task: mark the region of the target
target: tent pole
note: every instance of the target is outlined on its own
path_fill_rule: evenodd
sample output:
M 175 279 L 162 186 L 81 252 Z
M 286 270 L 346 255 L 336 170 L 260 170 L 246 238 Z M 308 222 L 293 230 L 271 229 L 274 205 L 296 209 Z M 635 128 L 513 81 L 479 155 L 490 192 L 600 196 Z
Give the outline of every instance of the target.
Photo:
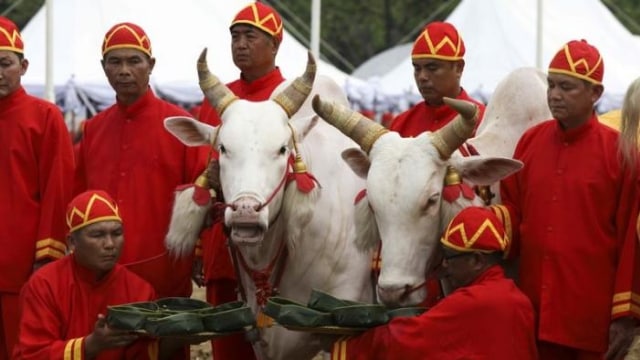
M 543 0 L 537 0 L 537 12 L 536 35 L 536 68 L 543 70 L 542 58 L 543 54 L 542 55 L 543 43 Z
M 53 0 L 46 0 L 45 4 L 46 8 L 46 29 L 45 33 L 46 39 L 45 70 L 45 99 L 51 102 L 55 103 L 55 96 L 53 80 L 53 56 L 52 58 L 53 50 Z
M 313 55 L 316 59 L 320 59 L 320 24 L 321 4 L 321 0 L 312 0 L 311 17 L 311 39 L 310 43 L 311 47 L 311 51 Z

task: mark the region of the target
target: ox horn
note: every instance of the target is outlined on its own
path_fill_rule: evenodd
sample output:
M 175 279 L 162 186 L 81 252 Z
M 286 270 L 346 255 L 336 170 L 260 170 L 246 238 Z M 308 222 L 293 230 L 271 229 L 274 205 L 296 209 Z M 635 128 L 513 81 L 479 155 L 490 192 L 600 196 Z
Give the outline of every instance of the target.
M 363 151 L 368 154 L 373 145 L 380 136 L 388 132 L 386 128 L 379 124 L 367 118 L 358 112 L 336 103 L 324 101 L 320 99 L 319 95 L 315 95 L 313 99 L 312 105 L 315 112 L 332 125 L 359 144 Z
M 443 160 L 448 159 L 454 151 L 473 135 L 474 130 L 477 123 L 478 107 L 471 102 L 444 97 L 444 102 L 459 113 L 453 120 L 443 127 L 435 132 L 431 136 L 431 141 L 438 151 Z
M 231 103 L 237 99 L 233 92 L 214 75 L 210 71 L 206 60 L 207 48 L 204 48 L 198 59 L 197 66 L 200 87 L 205 97 L 210 104 L 216 111 L 219 116 L 221 116 L 225 110 Z
M 284 109 L 290 119 L 297 111 L 298 111 L 310 93 L 312 89 L 317 67 L 315 60 L 311 53 L 309 51 L 307 66 L 305 72 L 302 76 L 297 78 L 286 88 L 277 95 L 273 100 Z

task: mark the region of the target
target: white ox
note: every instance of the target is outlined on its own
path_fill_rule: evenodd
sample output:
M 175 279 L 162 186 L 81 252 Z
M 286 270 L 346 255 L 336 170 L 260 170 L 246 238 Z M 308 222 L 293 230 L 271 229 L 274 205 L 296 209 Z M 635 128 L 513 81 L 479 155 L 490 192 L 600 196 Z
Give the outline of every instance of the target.
M 256 271 L 271 268 L 267 275 L 270 285 L 274 286 L 279 271 L 282 245 L 289 251 L 278 287 L 279 295 L 305 303 L 313 287 L 341 298 L 360 301 L 370 301 L 373 295 L 369 279 L 371 255 L 358 251 L 355 246 L 354 211 L 353 200 L 364 184 L 341 159 L 341 151 L 356 145 L 353 141 L 317 117 L 306 100 L 309 93 L 320 93 L 346 106 L 347 101 L 342 91 L 334 82 L 322 77 L 314 84 L 315 63 L 311 55 L 304 75 L 291 84 L 286 84 L 274 91 L 275 97 L 268 101 L 252 102 L 236 99 L 229 89 L 208 71 L 204 51 L 198 62 L 200 84 L 207 99 L 221 115 L 222 123 L 217 128 L 186 118 L 170 118 L 165 120 L 166 128 L 188 145 L 194 146 L 212 144 L 219 154 L 221 188 L 228 205 L 225 211 L 225 225 L 231 229 L 230 238 L 249 269 Z M 324 341 L 307 333 L 293 332 L 275 326 L 261 330 L 261 340 L 253 344 L 258 357 L 266 359 L 309 359 L 328 345 Z M 291 174 L 290 157 L 300 155 L 306 162 L 308 171 L 314 175 L 320 185 L 307 195 L 298 190 L 295 181 L 280 187 Z M 256 278 L 251 278 L 245 269 L 240 271 L 242 284 L 249 304 L 257 315 L 260 310 L 264 293 L 257 294 Z M 259 285 L 262 290 L 268 291 L 273 289 Z M 172 244 L 179 248 L 184 244 Z
M 367 180 L 367 197 L 358 205 L 356 218 L 357 242 L 360 249 L 369 250 L 381 242 L 381 271 L 377 287 L 377 294 L 380 301 L 390 306 L 405 306 L 421 302 L 427 294 L 423 285 L 426 274 L 438 260 L 435 256 L 440 234 L 453 216 L 464 207 L 472 205 L 480 206 L 484 203 L 477 197 L 470 201 L 463 197 L 451 204 L 442 200 L 443 186 L 448 167 L 453 167 L 464 180 L 477 185 L 490 185 L 522 168 L 521 162 L 510 159 L 518 139 L 527 128 L 549 117 L 545 99 L 546 83 L 544 75 L 534 69 L 523 69 L 512 73 L 498 86 L 485 115 L 475 146 L 481 155 L 462 158 L 456 150 L 472 134 L 475 123 L 475 107 L 469 103 L 450 102 L 462 115 L 437 132 L 426 132 L 415 138 L 403 138 L 394 132 L 387 132 L 380 126 L 346 108 L 315 98 L 313 105 L 317 113 L 359 143 L 364 151 L 351 149 L 344 152 L 343 157 L 357 174 Z

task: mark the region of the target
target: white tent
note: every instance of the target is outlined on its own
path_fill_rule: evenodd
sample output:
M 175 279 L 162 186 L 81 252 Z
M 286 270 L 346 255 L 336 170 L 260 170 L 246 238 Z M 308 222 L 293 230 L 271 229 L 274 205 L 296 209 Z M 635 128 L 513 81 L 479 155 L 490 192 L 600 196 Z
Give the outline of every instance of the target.
M 478 99 L 487 100 L 500 80 L 511 71 L 521 66 L 536 66 L 537 2 L 542 1 L 542 66 L 545 70 L 552 57 L 565 42 L 574 39 L 585 39 L 599 49 L 605 62 L 605 73 L 604 80 L 605 92 L 599 104 L 599 110 L 604 111 L 619 107 L 627 87 L 640 73 L 637 61 L 640 57 L 640 44 L 635 36 L 625 29 L 603 4 L 597 0 L 463 0 L 447 19 L 457 27 L 465 42 L 466 50 L 465 60 L 466 64 L 461 86 Z M 364 79 L 372 81 L 373 87 L 393 101 L 399 97 L 414 99 L 419 97 L 413 78 L 413 70 L 410 58 L 411 44 L 404 44 L 377 56 L 386 60 L 375 60 L 383 65 L 376 70 L 368 69 L 372 63 L 361 65 L 366 70 Z M 398 52 L 404 52 L 405 57 L 398 61 Z M 362 74 L 362 70 L 357 70 L 354 75 Z
M 52 0 L 53 4 L 53 76 L 58 96 L 67 99 L 66 107 L 73 106 L 75 95 L 86 96 L 103 105 L 114 102 L 114 94 L 108 83 L 100 65 L 100 49 L 103 37 L 107 30 L 117 22 L 128 21 L 138 24 L 146 31 L 151 41 L 153 54 L 156 59 L 156 65 L 151 80 L 155 90 L 162 95 L 181 103 L 195 103 L 203 97 L 197 85 L 196 60 L 203 47 L 209 47 L 208 58 L 210 69 L 224 82 L 236 79 L 240 73 L 231 60 L 229 25 L 235 14 L 251 0 L 134 0 Z M 25 56 L 30 60 L 30 66 L 22 81 L 28 91 L 42 96 L 45 82 L 45 36 L 46 14 L 44 6 L 21 32 L 25 45 Z M 306 65 L 307 49 L 286 31 L 276 61 L 286 78 L 292 78 L 302 73 Z M 319 60 L 319 73 L 331 77 L 339 84 L 344 85 L 348 76 L 329 64 Z

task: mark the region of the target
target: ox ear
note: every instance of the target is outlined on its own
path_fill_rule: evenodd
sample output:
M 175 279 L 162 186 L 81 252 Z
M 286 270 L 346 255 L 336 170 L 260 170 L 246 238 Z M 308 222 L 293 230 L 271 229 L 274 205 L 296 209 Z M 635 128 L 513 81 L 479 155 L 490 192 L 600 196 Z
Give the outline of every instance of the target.
M 297 135 L 297 139 L 300 141 L 305 138 L 318 123 L 319 117 L 315 115 L 311 116 L 301 117 L 294 117 L 289 123 L 294 129 Z
M 165 128 L 187 146 L 192 146 L 211 145 L 211 137 L 217 128 L 198 121 L 192 118 L 179 116 L 174 117 L 169 117 L 165 118 L 164 123 Z
M 459 171 L 462 178 L 476 185 L 490 185 L 518 171 L 523 167 L 523 162 L 509 158 L 497 157 L 472 156 L 459 159 L 459 164 L 453 165 Z
M 343 159 L 349 166 L 355 174 L 362 178 L 366 180 L 371 163 L 366 153 L 358 148 L 350 148 L 343 151 L 341 155 Z

